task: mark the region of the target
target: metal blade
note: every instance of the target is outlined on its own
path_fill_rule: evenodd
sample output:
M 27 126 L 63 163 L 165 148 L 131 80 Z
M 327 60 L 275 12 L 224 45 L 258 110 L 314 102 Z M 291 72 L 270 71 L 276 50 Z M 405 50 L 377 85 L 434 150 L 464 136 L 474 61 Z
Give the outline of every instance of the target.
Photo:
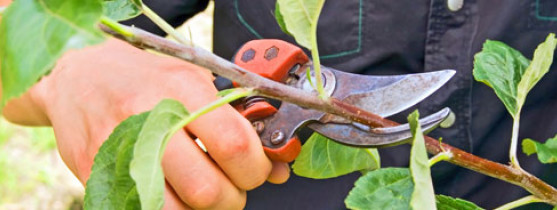
M 331 96 L 383 117 L 387 117 L 400 112 L 416 104 L 433 93 L 441 87 L 455 74 L 455 70 L 445 70 L 425 73 L 391 76 L 365 76 L 352 74 L 329 69 L 333 72 L 336 78 L 336 88 Z M 340 117 L 333 117 L 329 116 L 324 118 L 329 122 L 342 122 L 346 123 L 346 120 Z
M 333 97 L 384 117 L 397 113 L 419 102 L 439 88 L 453 76 L 455 71 L 449 70 L 427 73 L 392 76 L 370 76 L 347 73 L 324 67 L 322 71 L 325 91 Z M 262 142 L 265 146 L 272 148 L 279 148 L 287 141 L 276 141 L 279 139 L 283 140 L 291 138 L 299 127 L 307 125 L 314 130 L 342 143 L 361 146 L 377 146 L 398 143 L 401 137 L 396 137 L 381 133 L 373 132 L 369 129 L 360 129 L 350 121 L 343 118 L 316 110 L 303 108 L 296 105 L 284 102 L 276 114 L 262 120 L 264 127 L 259 134 Z M 288 84 L 306 91 L 314 91 L 307 79 L 304 66 L 294 73 L 300 80 L 295 80 Z
M 405 124 L 393 127 L 381 128 L 370 128 L 364 125 L 358 124 L 340 124 L 326 123 L 326 124 L 315 122 L 306 126 L 321 134 L 338 142 L 353 146 L 366 147 L 380 147 L 393 146 L 407 142 L 412 136 L 409 125 Z M 428 132 L 434 129 L 442 122 L 449 117 L 451 112 L 449 108 L 445 108 L 436 113 L 423 118 L 419 120 L 422 127 L 422 132 Z

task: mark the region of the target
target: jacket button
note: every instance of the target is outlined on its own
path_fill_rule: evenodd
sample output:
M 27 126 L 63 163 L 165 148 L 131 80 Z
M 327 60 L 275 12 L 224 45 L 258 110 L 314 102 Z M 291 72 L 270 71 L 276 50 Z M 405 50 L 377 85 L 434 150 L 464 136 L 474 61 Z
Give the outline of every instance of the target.
M 463 0 L 447 0 L 447 5 L 449 9 L 450 10 L 454 12 L 455 12 L 461 9 L 463 5 Z

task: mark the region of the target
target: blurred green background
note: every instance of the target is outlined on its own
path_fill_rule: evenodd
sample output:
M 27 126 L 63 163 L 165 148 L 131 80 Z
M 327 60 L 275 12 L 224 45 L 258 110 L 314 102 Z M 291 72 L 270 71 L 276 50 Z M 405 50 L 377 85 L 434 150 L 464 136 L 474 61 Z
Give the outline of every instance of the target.
M 81 184 L 64 164 L 57 151 L 55 137 L 51 127 L 25 127 L 12 124 L 0 116 L 0 210 L 28 210 L 32 209 L 51 210 L 82 209 L 84 189 Z M 177 29 L 186 37 L 191 38 L 196 46 L 211 50 L 212 46 L 213 3 L 211 2 L 207 10 L 193 17 Z
M 56 149 L 56 141 L 51 127 L 39 127 L 35 128 L 18 126 L 7 122 L 4 118 L 0 118 L 0 168 L 0 209 L 80 209 L 83 193 L 83 188 L 80 183 L 66 167 L 62 161 Z

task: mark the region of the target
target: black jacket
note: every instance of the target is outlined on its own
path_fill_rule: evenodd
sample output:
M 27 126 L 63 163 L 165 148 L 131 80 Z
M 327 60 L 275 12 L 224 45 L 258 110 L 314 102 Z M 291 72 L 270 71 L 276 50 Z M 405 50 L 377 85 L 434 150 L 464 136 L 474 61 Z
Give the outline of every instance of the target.
M 557 32 L 557 0 L 491 0 L 487 1 L 465 0 L 462 8 L 456 11 L 448 10 L 447 0 L 380 1 L 376 0 L 328 0 L 325 5 L 319 21 L 318 42 L 323 65 L 346 71 L 367 74 L 399 74 L 434 71 L 441 69 L 455 69 L 459 72 L 447 85 L 417 106 L 423 116 L 448 106 L 457 114 L 456 123 L 451 129 L 439 129 L 431 135 L 443 137 L 445 142 L 482 157 L 502 163 L 508 162 L 508 150 L 510 142 L 512 119 L 492 90 L 485 85 L 474 81 L 472 74 L 474 54 L 480 51 L 483 43 L 486 39 L 500 40 L 517 49 L 530 59 L 536 46 L 551 32 Z M 282 33 L 273 16 L 275 0 L 216 0 L 214 23 L 214 53 L 226 59 L 231 59 L 237 49 L 248 40 L 266 38 L 278 38 L 294 43 L 293 38 Z M 345 209 L 343 201 L 359 174 L 354 174 L 338 178 L 326 180 L 314 180 L 293 176 L 286 184 L 280 185 L 267 184 L 248 193 L 247 209 Z M 525 190 L 507 183 L 461 168 L 445 163 L 441 163 L 432 168 L 436 193 L 467 199 L 489 209 L 519 198 L 528 194 Z M 554 64 L 552 69 L 531 92 L 523 109 L 519 139 L 528 138 L 544 141 L 557 133 L 557 72 Z M 208 2 L 204 0 L 157 0 L 145 1 L 175 26 L 204 8 Z M 553 165 L 540 165 L 535 156 L 527 157 L 519 152 L 521 166 L 553 185 L 557 185 L 557 167 Z M 383 166 L 407 166 L 409 150 L 408 145 L 380 150 Z M 133 23 L 157 33 L 163 33 L 143 18 L 137 18 Z M 407 112 L 393 117 L 400 122 L 405 122 Z

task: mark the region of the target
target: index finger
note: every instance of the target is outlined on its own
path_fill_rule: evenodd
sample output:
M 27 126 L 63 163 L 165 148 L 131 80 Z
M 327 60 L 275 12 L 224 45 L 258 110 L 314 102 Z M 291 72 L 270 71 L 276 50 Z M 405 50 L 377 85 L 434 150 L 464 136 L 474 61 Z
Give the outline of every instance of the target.
M 187 126 L 187 129 L 201 140 L 206 147 L 209 154 L 229 177 L 235 185 L 244 190 L 250 190 L 262 184 L 268 177 L 272 167 L 271 163 L 264 153 L 261 143 L 251 124 L 233 108 L 229 104 L 217 109 L 202 116 Z
M 201 116 L 186 126 L 187 130 L 196 136 L 202 141 L 211 157 L 237 187 L 244 190 L 250 190 L 262 184 L 267 178 L 271 171 L 272 165 L 270 161 L 266 156 L 258 136 L 252 126 L 250 122 L 246 119 L 233 108 L 227 104 Z M 188 80 L 180 82 L 180 86 L 179 100 L 192 112 L 218 99 L 217 91 L 211 81 L 200 81 L 183 75 L 183 79 Z

